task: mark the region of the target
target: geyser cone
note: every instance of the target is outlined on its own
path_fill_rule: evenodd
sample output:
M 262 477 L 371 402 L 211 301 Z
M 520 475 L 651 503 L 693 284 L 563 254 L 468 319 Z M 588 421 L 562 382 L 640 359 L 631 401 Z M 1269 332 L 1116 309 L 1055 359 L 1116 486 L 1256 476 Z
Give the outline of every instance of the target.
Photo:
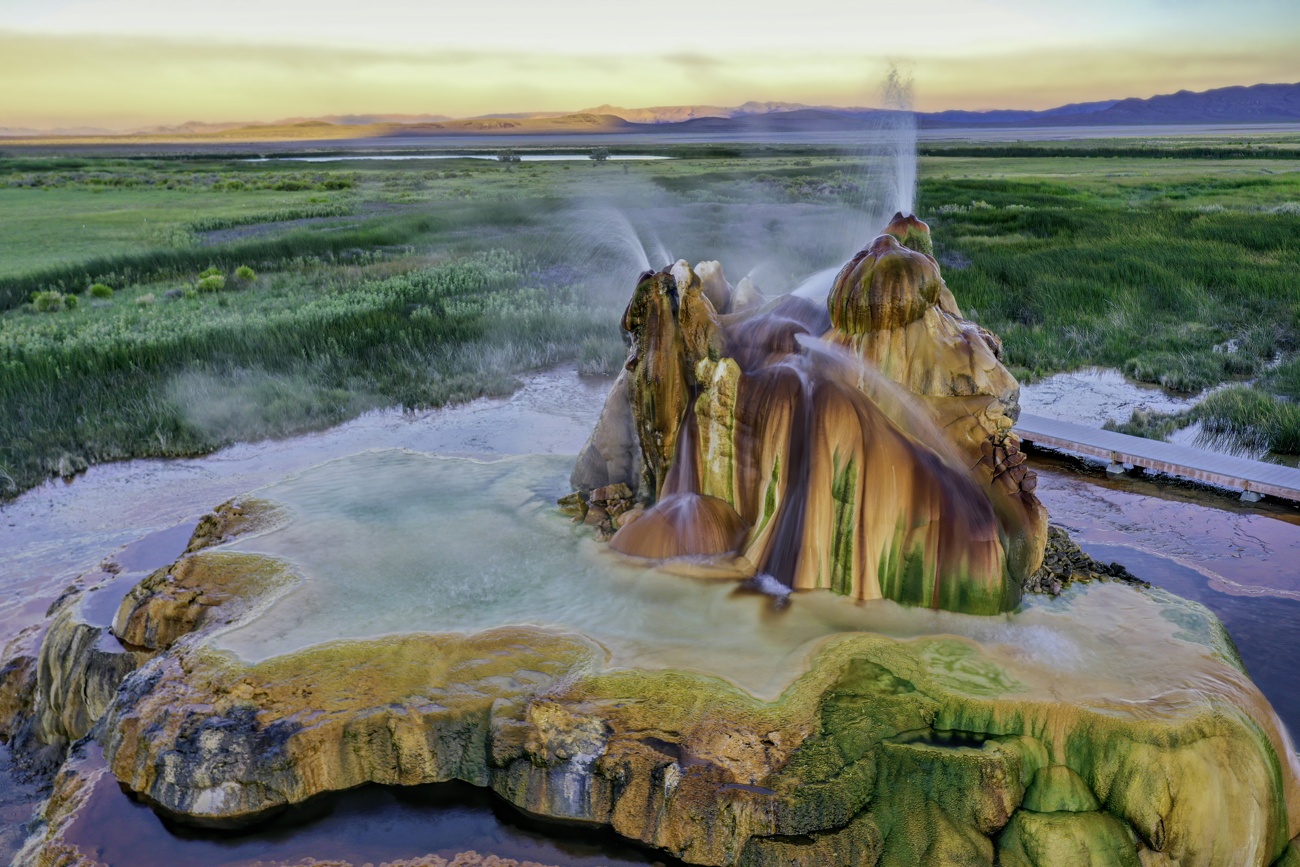
M 632 335 L 628 398 L 645 458 L 643 495 L 658 502 L 613 537 L 615 550 L 654 559 L 738 553 L 751 569 L 796 590 L 826 589 L 865 600 L 885 597 L 907 604 L 986 614 L 1009 610 L 1019 603 L 1021 582 L 1041 562 L 1046 520 L 1011 427 L 1018 409 L 1018 384 L 997 358 L 997 340 L 961 316 L 930 251 L 928 226 L 900 213 L 883 233 L 840 270 L 826 305 L 791 295 L 750 314 L 719 317 L 713 302 L 733 304 L 718 268 L 702 264 L 696 273 L 684 262 L 640 280 L 623 323 Z
M 984 493 L 963 468 L 902 428 L 857 385 L 857 366 L 825 349 L 814 354 L 803 347 L 783 361 L 747 375 L 730 359 L 700 366 L 701 395 L 695 407 L 699 421 L 701 490 L 732 502 L 750 530 L 741 551 L 755 569 L 796 590 L 827 589 L 862 599 L 887 598 L 918 605 L 984 613 L 1010 609 L 1019 601 L 1018 583 L 1008 577 L 997 514 Z M 934 428 L 924 413 L 916 413 L 917 425 L 923 436 Z
M 929 225 L 912 215 L 907 215 L 897 211 L 885 229 L 883 233 L 893 236 L 906 248 L 932 256 L 934 251 Z
M 929 226 L 913 215 L 907 215 L 897 211 L 883 232 L 895 237 L 904 247 L 934 258 L 934 248 Z M 951 291 L 941 282 L 938 303 L 943 310 L 958 318 L 964 318 Z M 1001 340 L 989 332 L 980 329 L 984 336 L 997 344 L 995 354 L 1001 358 Z
M 914 394 L 927 398 L 977 398 L 967 409 L 991 409 L 987 416 L 1005 415 L 1010 423 L 1018 413 L 1019 385 L 999 359 L 1001 344 L 993 335 L 961 316 L 940 274 L 938 264 L 931 256 L 906 248 L 891 233 L 880 236 L 847 263 L 836 278 L 828 303 L 833 327 L 826 334 L 827 340 L 844 346 Z M 978 459 L 979 437 L 970 443 L 973 461 Z M 996 432 L 999 427 L 995 422 L 985 425 L 987 435 Z
M 630 398 L 644 459 L 643 472 L 644 490 L 657 496 L 665 478 L 675 448 L 678 429 L 685 412 L 689 390 L 685 347 L 677 320 L 678 298 L 676 282 L 669 272 L 643 274 L 623 317 L 623 328 L 636 336 L 627 367 L 630 373 Z
M 1046 513 L 1032 492 L 1037 480 L 1019 452 L 1019 441 L 1012 429 L 1019 412 L 1019 385 L 1001 361 L 1001 341 L 963 316 L 939 274 L 938 263 L 929 255 L 899 243 L 900 236 L 912 247 L 928 247 L 928 229 L 922 221 L 898 214 L 884 233 L 858 254 L 837 276 L 829 304 L 834 325 L 825 340 L 843 347 L 913 395 L 960 454 L 964 464 L 983 487 L 999 518 L 1011 574 L 1024 577 L 1039 567 L 1046 538 Z M 870 383 L 863 381 L 858 386 L 871 393 Z
M 692 556 L 719 556 L 736 551 L 746 531 L 746 525 L 729 503 L 715 497 L 689 493 L 667 494 L 638 519 L 618 530 L 610 540 L 610 546 L 621 553 L 650 559 L 663 560 Z
M 885 234 L 876 238 L 870 246 L 856 254 L 837 276 L 828 304 L 833 326 L 843 332 L 855 334 L 898 328 L 920 319 L 938 300 L 941 282 L 937 265 L 928 255 L 905 248 L 893 235 Z
M 643 457 L 643 491 L 656 497 L 661 494 L 676 448 L 677 437 L 695 386 L 695 364 L 704 357 L 716 357 L 722 352 L 722 334 L 715 310 L 703 293 L 700 281 L 684 262 L 658 273 L 643 273 L 623 317 L 623 328 L 632 335 L 632 348 L 628 362 L 630 399 Z

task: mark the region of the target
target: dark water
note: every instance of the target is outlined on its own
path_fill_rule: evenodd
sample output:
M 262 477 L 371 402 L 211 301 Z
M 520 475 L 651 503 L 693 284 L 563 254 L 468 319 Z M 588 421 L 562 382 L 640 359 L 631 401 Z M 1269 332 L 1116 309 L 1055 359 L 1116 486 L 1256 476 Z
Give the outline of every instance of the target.
M 1120 562 L 1141 579 L 1207 606 L 1223 621 L 1251 675 L 1293 736 L 1300 734 L 1300 690 L 1295 679 L 1300 659 L 1300 506 L 1270 499 L 1258 504 L 1242 504 L 1235 494 L 1159 477 L 1106 477 L 1103 468 L 1057 455 L 1037 454 L 1033 462 L 1041 480 L 1037 491 L 1053 522 L 1064 526 L 1087 553 L 1104 562 Z
M 107 773 L 98 780 L 88 804 L 68 830 L 67 840 L 109 867 L 238 867 L 263 863 L 293 863 L 313 858 L 346 861 L 359 865 L 436 855 L 453 861 L 459 854 L 468 867 L 478 862 L 466 853 L 565 867 L 623 867 L 678 863 L 620 840 L 612 832 L 548 824 L 545 829 L 493 798 L 486 790 L 460 783 L 404 787 L 364 786 L 350 791 L 318 797 L 247 833 L 207 832 L 167 826 L 146 806 L 131 800 Z

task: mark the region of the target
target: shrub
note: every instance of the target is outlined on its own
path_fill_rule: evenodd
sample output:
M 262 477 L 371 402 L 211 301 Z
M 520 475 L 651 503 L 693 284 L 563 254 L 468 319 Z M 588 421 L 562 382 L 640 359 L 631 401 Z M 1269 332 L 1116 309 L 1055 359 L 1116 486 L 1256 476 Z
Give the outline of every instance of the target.
M 255 279 L 256 275 L 252 268 L 245 265 L 237 268 L 234 274 L 235 278 L 239 281 L 245 283 L 251 282 Z
M 196 284 L 195 288 L 200 292 L 216 292 L 224 289 L 226 284 L 225 277 L 219 274 L 210 274 L 201 277 Z
M 97 283 L 89 287 L 88 293 L 94 298 L 106 300 L 112 298 L 114 293 L 112 288 L 102 283 Z
M 181 225 L 165 225 L 154 228 L 149 234 L 149 238 L 152 243 L 159 246 L 174 248 L 187 248 L 197 246 L 198 238 L 189 226 Z
M 216 276 L 223 276 L 222 270 L 216 266 L 212 266 L 199 273 L 199 280 Z
M 32 297 L 32 307 L 39 312 L 57 312 L 63 310 L 67 305 L 68 296 L 54 290 L 47 290 L 34 293 Z

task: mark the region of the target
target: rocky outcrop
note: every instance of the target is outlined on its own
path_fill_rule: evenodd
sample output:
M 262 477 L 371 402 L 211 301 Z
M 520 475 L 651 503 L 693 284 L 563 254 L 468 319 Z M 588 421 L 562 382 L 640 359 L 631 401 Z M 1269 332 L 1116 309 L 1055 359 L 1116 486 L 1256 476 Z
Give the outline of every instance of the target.
M 1114 580 L 1142 587 L 1150 587 L 1148 583 L 1135 576 L 1121 564 L 1113 562 L 1108 564 L 1094 560 L 1077 545 L 1063 528 L 1054 525 L 1048 527 L 1046 545 L 1042 564 L 1024 583 L 1025 592 L 1058 595 L 1075 582 L 1106 581 Z
M 50 625 L 42 643 L 38 660 L 32 735 L 42 744 L 64 746 L 85 736 L 102 716 L 114 698 L 122 681 L 147 656 L 123 647 L 112 639 L 107 627 L 89 622 L 84 615 L 85 596 L 62 609 Z
M 32 625 L 23 630 L 8 643 L 0 657 L 0 740 L 8 742 L 16 738 L 26 722 L 30 720 L 36 692 L 37 671 L 40 646 L 45 630 L 43 625 Z
M 488 787 L 526 812 L 555 819 L 608 825 L 620 834 L 698 864 L 741 865 L 1065 863 L 1043 859 L 1086 848 L 1095 863 L 1270 864 L 1285 856 L 1300 813 L 1294 767 L 1267 706 L 1246 678 L 1221 627 L 1203 608 L 1158 591 L 1099 584 L 1035 602 L 1066 618 L 1092 592 L 1132 594 L 1132 604 L 1154 606 L 1179 641 L 1196 641 L 1218 690 L 1137 712 L 1055 698 L 1021 683 L 975 643 L 946 637 L 898 641 L 875 634 L 845 634 L 822 647 L 777 701 L 761 701 L 720 679 L 678 671 L 605 670 L 602 649 L 577 634 L 507 626 L 474 635 L 413 635 L 326 644 L 249 666 L 204 644 L 201 629 L 126 677 L 105 720 L 103 739 L 108 765 L 122 783 L 175 820 L 216 827 L 246 824 L 319 793 L 371 782 L 403 785 L 458 779 Z M 239 555 L 213 551 L 189 556 L 224 563 Z
M 250 532 L 270 529 L 285 518 L 278 509 L 265 501 L 230 501 L 200 520 L 182 559 L 156 571 L 130 590 L 119 607 L 112 624 L 112 634 L 127 646 L 147 651 L 164 651 L 178 639 L 202 627 L 232 623 L 246 615 L 253 600 L 268 598 L 291 584 L 293 579 L 273 561 L 259 561 L 255 558 L 226 558 L 219 554 L 200 558 L 191 555 Z
M 157 570 L 133 588 L 123 600 L 113 623 L 112 632 L 124 645 L 149 651 L 165 650 L 181 637 L 203 627 L 232 623 L 247 614 L 253 602 L 290 586 L 293 578 L 275 561 L 213 553 L 207 556 L 187 555 L 171 566 Z
M 277 506 L 264 500 L 247 497 L 233 499 L 222 504 L 198 521 L 186 549 L 186 553 L 193 553 L 213 546 L 230 542 L 242 535 L 270 530 L 288 518 Z
M 114 575 L 96 572 L 87 583 L 74 585 L 49 608 L 46 622 L 29 628 L 9 644 L 0 668 L 0 736 L 12 744 L 24 763 L 35 770 L 56 768 L 67 745 L 87 735 L 113 698 L 123 678 L 138 666 L 142 656 L 113 641 L 106 623 L 98 623 L 89 610 L 98 598 L 110 594 Z
M 571 484 L 576 491 L 584 494 L 594 489 L 621 484 L 636 492 L 641 482 L 641 452 L 629 392 L 629 373 L 625 368 L 617 376 L 591 435 L 580 452 L 570 479 Z
M 130 588 L 114 627 L 112 609 L 105 610 L 105 600 L 113 604 L 123 591 L 115 567 L 80 577 L 51 605 L 44 622 L 28 628 L 11 642 L 0 660 L 0 737 L 13 744 L 24 763 L 37 769 L 57 767 L 67 747 L 90 734 L 109 706 L 126 676 L 184 634 L 203 626 L 223 625 L 248 614 L 248 601 L 262 599 L 289 582 L 275 562 L 252 563 L 252 571 L 224 567 L 219 554 L 198 562 L 188 555 Z M 271 527 L 284 517 L 268 503 L 253 500 L 227 502 L 200 520 L 186 550 L 194 553 L 252 531 Z M 211 610 L 222 607 L 221 617 L 210 617 Z

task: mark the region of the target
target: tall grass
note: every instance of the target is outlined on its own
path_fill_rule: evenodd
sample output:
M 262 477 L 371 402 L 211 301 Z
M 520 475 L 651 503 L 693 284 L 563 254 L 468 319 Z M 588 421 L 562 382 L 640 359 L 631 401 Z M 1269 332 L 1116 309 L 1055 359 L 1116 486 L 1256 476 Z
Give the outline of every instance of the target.
M 0 416 L 0 464 L 13 492 L 29 487 L 63 467 L 127 457 L 186 455 L 204 452 L 236 439 L 283 434 L 337 422 L 373 405 L 425 406 L 510 391 L 518 370 L 575 358 L 585 342 L 616 331 L 616 312 L 591 303 L 573 288 L 543 288 L 527 285 L 525 264 L 519 255 L 497 252 L 381 279 L 358 280 L 336 268 L 274 277 L 265 297 L 252 290 L 146 306 L 124 305 L 92 312 L 94 320 L 10 315 L 0 333 L 0 404 L 10 410 Z
M 348 203 L 336 202 L 316 204 L 299 207 L 278 209 L 274 211 L 221 217 L 206 217 L 188 223 L 185 227 L 191 232 L 202 233 L 239 227 L 271 223 L 345 216 L 352 214 L 356 209 Z
M 1234 386 L 1211 394 L 1192 411 L 1193 416 L 1201 421 L 1203 436 L 1212 443 L 1222 442 L 1283 453 L 1300 453 L 1300 404 L 1268 393 L 1260 389 L 1242 386 Z
M 1194 210 L 1121 208 L 1105 205 L 1058 182 L 940 181 L 922 187 L 922 216 L 931 216 L 942 259 L 955 251 L 969 267 L 947 269 L 944 276 L 961 304 L 982 323 L 1002 335 L 1010 363 L 1026 371 L 1042 373 L 1092 364 L 1114 366 L 1137 378 L 1182 391 L 1196 391 L 1231 378 L 1259 373 L 1277 354 L 1300 346 L 1300 290 L 1293 275 L 1300 272 L 1300 217 L 1283 213 L 1202 213 Z M 942 203 L 984 201 L 993 207 L 942 212 Z

